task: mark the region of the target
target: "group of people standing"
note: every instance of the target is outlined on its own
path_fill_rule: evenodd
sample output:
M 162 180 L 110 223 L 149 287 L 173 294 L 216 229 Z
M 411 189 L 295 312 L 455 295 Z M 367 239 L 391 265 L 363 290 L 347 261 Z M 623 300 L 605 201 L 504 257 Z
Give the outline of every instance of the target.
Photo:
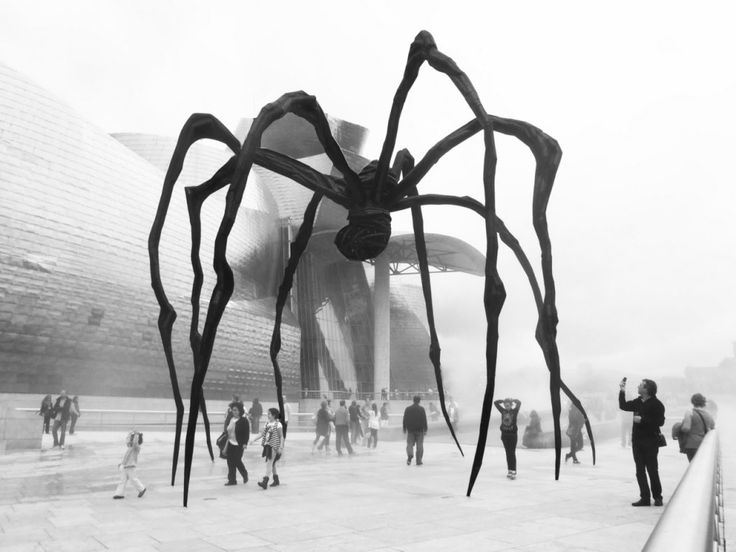
M 44 397 L 38 412 L 38 415 L 43 417 L 42 433 L 47 434 L 52 433 L 53 437 L 53 447 L 65 448 L 65 440 L 68 423 L 69 425 L 69 434 L 73 435 L 75 431 L 78 418 L 81 416 L 78 396 L 70 398 L 65 390 L 62 390 L 60 394 L 54 402 L 50 394 Z
M 340 400 L 337 410 L 332 408 L 331 400 L 326 399 L 321 402 L 320 407 L 313 416 L 315 424 L 315 437 L 312 447 L 312 453 L 324 450 L 325 454 L 330 454 L 330 441 L 332 433 L 335 432 L 335 447 L 339 456 L 343 455 L 342 449 L 344 445 L 349 455 L 355 454 L 353 446 L 360 443 L 369 448 L 376 448 L 378 443 L 378 435 L 381 427 L 388 425 L 390 408 L 389 403 L 385 401 L 379 410 L 377 403 L 366 400 L 362 406 L 358 405 L 356 400 L 352 401 L 350 407 L 346 406 L 346 400 Z

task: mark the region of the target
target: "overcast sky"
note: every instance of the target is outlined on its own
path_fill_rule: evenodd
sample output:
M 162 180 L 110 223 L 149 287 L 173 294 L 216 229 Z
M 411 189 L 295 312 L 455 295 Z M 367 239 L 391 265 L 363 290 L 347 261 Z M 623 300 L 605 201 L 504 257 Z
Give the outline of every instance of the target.
M 301 89 L 316 96 L 326 113 L 365 126 L 372 132 L 364 156 L 377 158 L 393 96 L 403 71 L 409 46 L 419 30 L 430 30 L 442 51 L 454 59 L 474 83 L 488 113 L 529 121 L 557 139 L 565 152 L 548 210 L 558 295 L 559 343 L 564 375 L 584 366 L 597 373 L 635 378 L 682 373 L 685 366 L 712 366 L 731 354 L 736 335 L 735 247 L 733 153 L 736 145 L 735 22 L 729 2 L 518 2 L 408 1 L 156 2 L 130 1 L 34 2 L 5 0 L 0 8 L 0 61 L 32 78 L 107 132 L 144 132 L 175 136 L 191 112 L 211 112 L 230 127 L 285 92 Z M 440 274 L 434 279 L 445 368 L 483 373 L 485 324 L 482 306 L 482 278 Z M 436 141 L 473 117 L 450 81 L 425 66 L 407 101 L 397 144 L 419 157 Z M 533 339 L 536 314 L 527 282 L 511 256 L 503 252 L 499 269 L 508 291 L 500 333 L 499 372 L 527 371 L 544 379 L 544 363 Z M 539 253 L 531 223 L 533 160 L 526 149 L 511 139 L 498 138 L 497 210 L 537 264 Z M 482 197 L 482 140 L 478 137 L 446 157 L 423 182 L 420 190 Z M 453 234 L 485 251 L 484 226 L 471 215 L 452 207 L 427 208 L 428 231 Z M 410 228 L 405 218 L 397 217 L 395 231 Z

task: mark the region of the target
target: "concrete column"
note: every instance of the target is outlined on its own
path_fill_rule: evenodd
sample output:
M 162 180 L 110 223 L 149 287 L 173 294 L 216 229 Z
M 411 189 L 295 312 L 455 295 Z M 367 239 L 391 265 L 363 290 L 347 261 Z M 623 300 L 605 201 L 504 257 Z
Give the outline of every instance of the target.
M 379 401 L 382 389 L 390 390 L 390 286 L 389 259 L 385 253 L 375 259 L 374 268 L 374 295 L 373 299 L 374 309 L 374 398 Z

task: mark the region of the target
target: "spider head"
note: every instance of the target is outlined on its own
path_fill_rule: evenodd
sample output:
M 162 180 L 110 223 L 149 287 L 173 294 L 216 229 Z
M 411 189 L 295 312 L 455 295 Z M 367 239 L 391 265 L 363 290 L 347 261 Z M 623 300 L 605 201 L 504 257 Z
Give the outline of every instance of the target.
M 348 224 L 339 231 L 335 239 L 335 243 L 338 249 L 347 259 L 363 261 L 376 258 L 387 246 L 391 233 L 391 218 L 388 211 L 379 207 L 364 207 L 349 211 Z

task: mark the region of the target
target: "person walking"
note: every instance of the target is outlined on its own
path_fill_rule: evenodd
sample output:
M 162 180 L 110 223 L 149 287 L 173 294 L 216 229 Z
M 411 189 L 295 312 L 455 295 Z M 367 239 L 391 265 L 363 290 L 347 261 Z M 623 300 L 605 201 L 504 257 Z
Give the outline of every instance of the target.
M 54 417 L 54 405 L 52 397 L 49 393 L 43 399 L 39 410 L 37 414 L 43 417 L 42 433 L 49 434 L 50 432 L 50 422 Z
M 517 473 L 517 469 L 516 448 L 518 440 L 518 432 L 517 419 L 521 404 L 518 399 L 507 398 L 494 401 L 494 406 L 498 409 L 501 414 L 501 440 L 505 449 L 507 468 L 507 478 L 512 480 L 516 479 Z
M 414 449 L 416 446 L 416 465 L 420 467 L 423 463 L 423 456 L 424 450 L 423 445 L 424 437 L 428 428 L 426 413 L 424 409 L 420 404 L 421 398 L 418 394 L 413 397 L 413 404 L 405 409 L 402 423 L 403 431 L 406 435 L 406 441 L 407 465 L 410 465 L 414 456 Z
M 683 446 L 687 458 L 689 462 L 693 459 L 707 432 L 715 428 L 715 422 L 711 414 L 705 409 L 706 403 L 706 399 L 701 393 L 696 393 L 690 398 L 693 408 L 685 413 L 680 430 L 684 435 L 685 442 Z
M 348 410 L 349 414 L 350 422 L 351 444 L 354 446 L 360 437 L 362 443 L 363 433 L 361 426 L 361 420 L 362 416 L 360 408 L 357 404 L 357 400 L 353 400 Z
M 266 466 L 266 473 L 262 480 L 258 482 L 258 486 L 265 490 L 268 488 L 269 479 L 272 475 L 273 480 L 271 487 L 280 486 L 280 481 L 276 466 L 277 461 L 280 459 L 284 441 L 282 424 L 279 420 L 280 413 L 277 408 L 269 408 L 267 412 L 268 420 L 260 436 L 263 449 L 262 456 L 265 460 Z
M 70 416 L 71 400 L 67 395 L 66 391 L 62 390 L 54 405 L 54 423 L 52 428 L 53 440 L 54 440 L 53 447 L 59 446 L 61 449 L 65 449 L 65 438 L 67 426 Z M 61 428 L 61 433 L 60 438 L 58 433 Z
M 73 435 L 75 431 L 76 425 L 78 419 L 81 415 L 79 404 L 79 400 L 78 396 L 74 396 L 71 403 L 70 408 L 70 419 L 71 421 L 69 429 L 69 434 Z
M 653 380 L 643 379 L 637 389 L 639 396 L 634 400 L 626 401 L 625 395 L 626 377 L 620 382 L 619 401 L 619 408 L 624 411 L 633 412 L 632 441 L 632 451 L 636 469 L 636 477 L 640 493 L 640 499 L 631 505 L 636 507 L 649 506 L 653 497 L 655 506 L 663 506 L 662 488 L 658 470 L 658 456 L 660 427 L 665 423 L 665 406 L 656 398 L 657 386 Z
M 121 473 L 121 478 L 113 497 L 115 499 L 121 499 L 125 498 L 124 491 L 129 480 L 138 491 L 138 498 L 142 497 L 146 491 L 146 487 L 143 484 L 137 477 L 136 472 L 140 448 L 143 442 L 143 434 L 134 430 L 128 433 L 126 440 L 126 450 L 122 460 L 118 467 Z
M 351 445 L 349 437 L 349 420 L 350 416 L 345 400 L 340 400 L 339 406 L 335 413 L 335 417 L 334 421 L 335 427 L 335 444 L 338 455 L 342 457 L 342 444 L 344 444 L 349 454 L 353 455 L 354 451 Z
M 322 451 L 329 431 L 330 417 L 329 412 L 327 409 L 327 400 L 322 400 L 320 408 L 315 414 L 315 438 L 312 447 L 312 454 L 317 450 Z
M 377 403 L 373 403 L 369 412 L 368 427 L 370 434 L 368 438 L 366 448 L 377 448 L 378 436 L 378 432 L 380 428 L 380 418 L 378 408 L 376 404 Z
M 248 444 L 250 437 L 250 429 L 248 419 L 244 416 L 243 405 L 239 402 L 234 402 L 231 408 L 231 417 L 227 429 L 227 440 L 225 453 L 228 469 L 228 473 L 226 486 L 236 485 L 236 471 L 241 475 L 244 485 L 248 480 L 248 473 L 242 460 L 244 449 Z
M 251 406 L 248 412 L 250 419 L 252 430 L 254 434 L 260 433 L 260 420 L 263 414 L 263 408 L 258 398 L 254 398 Z
M 574 464 L 579 464 L 580 462 L 575 454 L 583 448 L 583 435 L 582 430 L 585 423 L 585 418 L 580 410 L 571 403 L 569 408 L 568 417 L 568 426 L 566 430 L 566 434 L 569 438 L 570 444 L 570 451 L 565 456 L 565 462 L 572 458 Z

